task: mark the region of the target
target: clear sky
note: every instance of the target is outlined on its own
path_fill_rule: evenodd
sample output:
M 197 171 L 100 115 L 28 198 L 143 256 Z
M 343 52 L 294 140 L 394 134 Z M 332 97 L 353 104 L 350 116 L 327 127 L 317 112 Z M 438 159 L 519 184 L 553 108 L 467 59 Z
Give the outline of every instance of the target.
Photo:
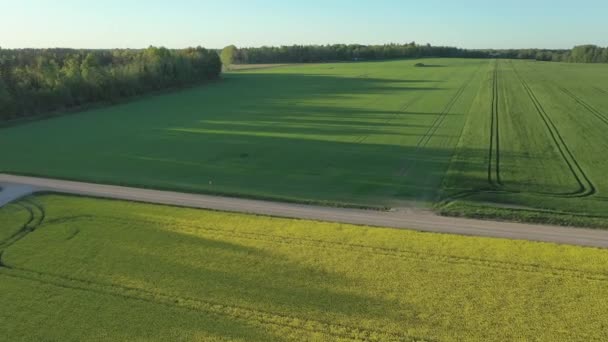
M 94 0 L 0 0 L 0 46 L 6 48 L 37 47 L 110 48 L 138 48 L 153 45 L 175 48 L 200 45 L 211 48 L 219 48 L 229 44 L 240 46 L 345 43 L 360 43 L 364 44 L 416 42 L 472 48 L 569 48 L 574 45 L 587 43 L 608 46 L 608 0 L 567 1 L 559 0 L 504 0 L 500 1 L 480 0 L 441 1 L 437 0 L 229 0 Z

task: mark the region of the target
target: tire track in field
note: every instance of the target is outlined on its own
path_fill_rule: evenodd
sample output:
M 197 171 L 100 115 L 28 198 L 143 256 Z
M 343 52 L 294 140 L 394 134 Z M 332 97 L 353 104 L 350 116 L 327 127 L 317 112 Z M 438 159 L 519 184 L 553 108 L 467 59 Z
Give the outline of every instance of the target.
M 393 120 L 394 120 L 395 116 L 406 109 L 410 106 L 410 102 L 406 102 L 399 108 L 397 112 L 384 122 L 386 124 Z M 372 134 L 368 132 L 368 133 L 362 135 L 353 140 L 354 145 L 355 144 L 360 144 L 367 140 L 371 135 Z M 383 99 L 384 96 L 378 96 L 370 103 L 373 105 L 382 99 Z M 357 78 L 369 78 L 370 74 L 371 73 L 367 73 L 355 76 Z
M 408 159 L 411 160 L 417 156 L 422 148 L 427 146 L 430 141 L 444 122 L 449 113 L 458 101 L 466 89 L 475 77 L 479 69 L 476 69 L 468 80 L 464 82 L 462 86 L 457 91 L 455 94 L 446 105 L 440 114 L 434 120 L 429 128 L 418 141 L 412 154 Z M 405 165 L 399 170 L 399 177 L 404 177 L 415 163 L 407 163 L 407 160 Z
M 543 266 L 538 264 L 525 263 L 478 258 L 420 251 L 409 249 L 372 246 L 363 244 L 324 240 L 308 238 L 239 231 L 238 229 L 229 230 L 194 224 L 180 222 L 180 227 L 203 231 L 221 236 L 248 240 L 316 248 L 328 250 L 338 250 L 350 251 L 357 250 L 374 255 L 387 256 L 407 260 L 412 260 L 436 262 L 460 265 L 465 264 L 470 266 L 523 272 L 596 281 L 603 281 L 608 282 L 608 273 L 585 271 L 560 267 Z M 108 216 L 78 216 L 69 218 L 63 218 L 59 221 L 49 221 L 47 225 L 59 222 L 63 223 L 68 222 L 88 221 L 92 220 L 129 225 L 136 223 L 143 226 L 156 226 L 161 228 L 174 222 L 166 222 L 137 218 L 124 218 Z
M 522 77 L 515 67 L 511 62 L 514 72 L 521 82 L 523 86 L 533 103 L 537 112 L 541 118 L 560 154 L 566 163 L 568 167 L 579 186 L 579 190 L 570 194 L 569 197 L 588 197 L 594 195 L 596 192 L 596 188 L 584 171 L 566 143 L 564 139 L 551 118 L 547 113 L 541 103 L 527 83 Z
M 600 92 L 606 94 L 608 94 L 608 91 L 607 91 L 603 89 L 598 87 L 595 87 L 593 88 Z
M 4 249 L 9 246 L 13 244 L 20 239 L 20 236 L 25 234 L 29 227 L 35 219 L 34 213 L 32 209 L 20 203 L 16 204 L 16 205 L 27 211 L 29 217 L 28 218 L 27 222 L 25 222 L 17 232 L 1 241 L 0 242 L 0 250 Z
M 410 107 L 415 104 L 419 101 L 426 96 L 426 92 L 425 92 L 404 103 L 391 117 L 384 121 L 385 126 L 386 125 L 398 118 L 400 114 L 402 114 Z M 353 141 L 357 144 L 363 143 L 365 141 L 371 136 L 371 132 Z M 429 91 L 438 89 L 440 84 L 438 81 L 434 86 L 429 89 Z M 448 75 L 448 79 L 456 73 L 453 71 Z
M 490 137 L 488 167 L 488 183 L 493 187 L 497 188 L 503 186 L 500 176 L 500 150 L 499 115 L 499 85 L 498 78 L 499 74 L 498 65 L 498 61 L 496 59 L 493 74 L 493 79 L 491 109 L 491 118 Z
M 588 111 L 595 116 L 604 123 L 608 125 L 608 116 L 600 111 L 598 110 L 580 97 L 574 94 L 566 88 L 560 87 L 560 90 L 568 96 L 570 97 L 577 103 L 583 107 Z
M 45 218 L 45 213 L 43 207 L 32 201 L 24 200 L 17 204 L 18 205 L 27 211 L 29 216 L 28 221 L 16 232 L 11 236 L 0 242 L 0 268 L 6 268 L 11 269 L 12 267 L 3 262 L 2 257 L 6 249 L 10 247 L 40 227 Z
M 17 242 L 21 240 L 34 231 L 41 225 L 45 218 L 45 213 L 43 208 L 39 205 L 32 201 L 24 200 L 17 204 L 17 205 L 21 207 L 28 212 L 29 217 L 27 222 L 16 232 L 11 236 L 0 242 L 0 252 L 11 246 Z
M 201 313 L 212 314 L 252 323 L 257 323 L 263 325 L 270 325 L 295 330 L 312 332 L 350 340 L 383 341 L 387 338 L 391 341 L 432 341 L 432 339 L 371 328 L 364 328 L 317 319 L 303 318 L 287 314 L 249 308 L 242 306 L 226 304 L 206 299 L 175 295 L 167 293 L 112 283 L 108 283 L 79 279 L 71 277 L 21 268 L 15 268 L 7 269 L 0 269 L 0 274 L 8 277 L 26 280 L 67 289 L 112 296 L 124 299 L 136 300 L 159 305 Z
M 406 111 L 410 107 L 415 104 L 423 98 L 425 97 L 426 93 L 422 93 L 412 99 L 409 100 L 402 104 L 395 112 L 395 113 L 383 122 L 386 125 L 395 120 L 398 116 Z M 371 135 L 371 133 L 368 133 L 362 136 L 361 136 L 354 141 L 355 144 L 360 144 L 366 141 Z M 439 85 L 438 84 L 430 88 L 430 90 L 438 89 Z
M 516 69 L 514 65 L 510 62 L 511 67 L 524 86 L 524 88 L 530 97 L 539 115 L 540 115 L 561 155 L 566 162 L 580 187 L 576 192 L 561 193 L 537 191 L 525 191 L 503 188 L 499 189 L 495 188 L 491 189 L 476 189 L 463 191 L 450 196 L 439 202 L 444 206 L 456 200 L 483 193 L 492 194 L 531 194 L 566 198 L 571 197 L 585 197 L 593 195 L 596 191 L 594 185 L 590 182 L 571 153 L 574 164 L 578 167 L 590 186 L 586 187 L 584 186 L 573 165 L 564 154 L 562 147 L 555 138 L 556 134 L 551 129 L 551 125 L 557 129 L 532 91 Z M 492 173 L 491 167 L 489 170 L 489 180 Z M 563 141 L 566 151 L 570 151 Z M 559 138 L 562 138 L 557 131 Z M 492 123 L 492 127 L 496 126 Z
M 398 115 L 402 113 L 408 108 L 412 105 L 414 104 L 422 98 L 423 94 L 422 94 L 413 99 L 402 104 L 398 110 L 391 116 L 383 122 L 385 125 L 388 124 L 398 117 Z M 366 134 L 359 137 L 353 141 L 356 144 L 361 144 L 367 140 L 371 135 L 371 132 Z

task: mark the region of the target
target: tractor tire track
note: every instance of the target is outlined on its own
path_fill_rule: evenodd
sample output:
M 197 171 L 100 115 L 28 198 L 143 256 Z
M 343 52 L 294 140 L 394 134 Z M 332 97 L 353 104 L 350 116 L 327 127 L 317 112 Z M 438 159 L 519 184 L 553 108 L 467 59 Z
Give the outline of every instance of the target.
M 7 265 L 3 262 L 2 257 L 4 253 L 4 250 L 1 250 L 0 253 L 0 269 L 4 268 L 11 269 L 13 268 Z
M 399 109 L 390 117 L 384 121 L 384 124 L 388 124 L 394 120 L 409 107 L 417 102 L 422 98 L 424 94 L 419 95 L 421 96 L 416 97 L 413 99 L 408 101 L 401 105 Z M 356 140 L 352 141 L 356 144 L 360 144 L 366 141 L 371 135 L 371 133 L 369 133 L 358 137 Z
M 44 208 L 32 201 L 24 200 L 20 203 L 17 204 L 27 211 L 29 215 L 28 221 L 15 233 L 11 236 L 0 243 L 0 268 L 13 268 L 7 264 L 1 259 L 7 249 L 33 232 L 41 225 L 45 218 Z
M 498 78 L 499 74 L 498 65 L 498 60 L 496 60 L 493 73 L 493 79 L 491 109 L 491 116 L 490 139 L 488 157 L 489 155 L 488 164 L 488 182 L 492 187 L 497 188 L 503 186 L 500 176 L 500 150 L 499 115 L 499 85 Z
M 605 114 L 601 112 L 591 105 L 578 96 L 574 94 L 566 88 L 560 87 L 560 90 L 568 96 L 570 97 L 577 103 L 583 107 L 592 114 L 600 120 L 605 124 L 608 124 L 608 116 Z
M 396 119 L 399 115 L 403 113 L 410 107 L 415 104 L 423 98 L 425 97 L 426 93 L 423 93 L 409 100 L 404 103 L 396 110 L 394 114 L 384 121 L 384 124 L 388 124 Z M 362 136 L 358 138 L 353 142 L 356 144 L 360 144 L 367 140 L 371 135 L 370 133 Z M 439 88 L 439 84 L 436 85 L 429 89 L 434 90 Z M 450 78 L 453 74 L 452 72 Z
M 600 92 L 606 94 L 608 94 L 608 91 L 605 90 L 598 87 L 595 87 L 593 88 Z
M 20 236 L 26 234 L 26 231 L 35 219 L 33 210 L 29 207 L 21 203 L 15 204 L 25 210 L 28 214 L 28 220 L 22 226 L 19 230 L 12 235 L 1 241 L 0 242 L 0 250 L 4 249 L 4 248 L 8 247 L 20 239 Z
M 351 142 L 355 144 L 355 145 L 363 143 L 364 141 L 368 139 L 371 134 L 372 133 L 367 133 L 359 136 Z M 383 98 L 382 96 L 379 96 L 375 98 L 367 105 L 371 105 L 373 106 Z M 401 106 L 403 107 L 407 107 L 407 103 Z M 388 118 L 387 122 L 392 120 L 392 118 Z M 399 109 L 399 111 L 405 110 L 403 109 Z
M 579 198 L 593 196 L 596 192 L 596 188 L 584 171 L 566 143 L 564 139 L 551 118 L 547 113 L 541 103 L 527 83 L 522 77 L 513 64 L 512 67 L 514 72 L 521 82 L 524 88 L 528 94 L 547 129 L 554 143 L 579 186 L 579 190 L 571 194 L 570 197 L 577 197 Z
M 22 226 L 23 227 L 11 236 L 0 243 L 0 252 L 11 246 L 17 242 L 21 240 L 34 231 L 41 225 L 45 218 L 45 214 L 43 208 L 34 202 L 25 200 L 17 204 L 28 212 L 29 216 L 28 221 Z
M 399 117 L 399 115 L 403 114 L 407 109 L 415 104 L 425 97 L 427 93 L 423 93 L 406 102 L 390 117 L 384 121 L 385 126 L 390 123 Z M 362 143 L 369 138 L 371 134 L 368 134 L 355 141 L 357 144 Z M 439 89 L 440 83 L 435 83 L 437 84 L 428 90 L 435 90 Z M 447 78 L 450 79 L 456 72 L 451 72 Z
M 566 162 L 580 187 L 578 191 L 560 193 L 540 191 L 525 191 L 501 188 L 504 185 L 500 179 L 500 164 L 498 112 L 499 108 L 497 99 L 498 93 L 497 76 L 495 71 L 493 83 L 492 114 L 490 146 L 489 151 L 488 176 L 489 189 L 474 189 L 459 192 L 445 198 L 438 203 L 439 207 L 445 206 L 452 202 L 472 196 L 484 193 L 487 194 L 529 194 L 545 196 L 569 198 L 572 197 L 587 197 L 595 194 L 596 190 L 594 185 L 586 175 L 561 138 L 565 148 L 575 161 L 574 163 L 570 163 L 551 129 L 552 122 L 546 113 L 529 86 L 524 81 L 514 65 L 510 62 L 512 68 L 517 76 L 524 86 L 524 88 L 530 97 L 537 111 L 550 133 L 553 141 L 558 148 L 561 156 Z M 588 186 L 585 186 L 576 172 L 575 166 L 579 170 Z M 496 156 L 496 170 L 492 169 L 493 156 Z M 496 183 L 491 177 L 496 172 Z M 544 119 L 549 118 L 549 123 Z
M 530 194 L 546 196 L 569 198 L 573 197 L 577 198 L 590 196 L 596 193 L 596 189 L 584 172 L 561 137 L 557 129 L 532 91 L 522 78 L 513 65 L 510 65 L 524 86 L 524 90 L 528 93 L 538 113 L 541 117 L 551 136 L 554 143 L 573 175 L 579 186 L 579 190 L 571 192 L 561 193 L 538 191 L 525 191 L 509 189 L 497 189 L 493 184 L 493 182 L 489 182 L 491 189 L 475 189 L 460 192 L 443 199 L 440 203 L 440 206 L 444 206 L 456 200 L 461 199 L 483 193 L 494 194 Z M 488 179 L 490 180 L 493 172 L 491 166 L 488 167 Z M 563 150 L 566 150 L 574 162 L 571 163 Z M 580 170 L 581 178 L 576 170 Z M 493 123 L 491 127 L 498 126 Z M 557 136 L 561 140 L 556 139 Z M 555 128 L 552 131 L 551 127 Z M 582 178 L 585 182 L 583 184 Z
M 421 149 L 427 145 L 441 126 L 452 109 L 458 101 L 466 89 L 478 73 L 479 69 L 477 69 L 467 81 L 459 88 L 455 94 L 446 105 L 442 111 L 432 123 L 430 127 L 418 141 L 413 152 L 411 157 L 406 158 L 410 160 L 414 157 L 417 157 Z M 399 176 L 402 177 L 406 175 L 412 167 L 413 163 L 406 163 L 406 165 L 401 168 L 399 172 Z

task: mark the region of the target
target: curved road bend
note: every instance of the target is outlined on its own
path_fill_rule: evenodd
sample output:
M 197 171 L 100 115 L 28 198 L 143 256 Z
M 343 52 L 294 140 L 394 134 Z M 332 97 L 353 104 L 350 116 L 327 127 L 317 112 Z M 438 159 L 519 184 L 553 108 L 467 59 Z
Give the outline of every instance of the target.
M 169 205 L 234 212 L 267 215 L 281 217 L 306 219 L 382 227 L 397 228 L 431 232 L 548 242 L 564 244 L 608 248 L 608 231 L 589 229 L 477 220 L 471 219 L 443 217 L 428 211 L 406 209 L 387 212 L 327 207 L 256 200 L 143 189 L 68 181 L 0 174 L 0 187 L 4 188 L 0 193 L 0 206 L 29 194 L 37 192 L 52 192 Z

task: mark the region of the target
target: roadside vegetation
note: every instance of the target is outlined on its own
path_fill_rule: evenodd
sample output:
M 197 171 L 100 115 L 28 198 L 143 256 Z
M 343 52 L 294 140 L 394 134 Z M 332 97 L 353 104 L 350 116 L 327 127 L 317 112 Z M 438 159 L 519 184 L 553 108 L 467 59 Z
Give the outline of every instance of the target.
M 45 339 L 68 341 L 95 340 L 244 340 L 248 341 L 301 340 L 548 340 L 605 340 L 608 303 L 608 254 L 606 250 L 519 241 L 455 236 L 226 213 L 54 195 L 32 197 L 0 209 L 0 237 L 21 235 L 0 245 L 0 334 L 9 340 L 34 341 Z

